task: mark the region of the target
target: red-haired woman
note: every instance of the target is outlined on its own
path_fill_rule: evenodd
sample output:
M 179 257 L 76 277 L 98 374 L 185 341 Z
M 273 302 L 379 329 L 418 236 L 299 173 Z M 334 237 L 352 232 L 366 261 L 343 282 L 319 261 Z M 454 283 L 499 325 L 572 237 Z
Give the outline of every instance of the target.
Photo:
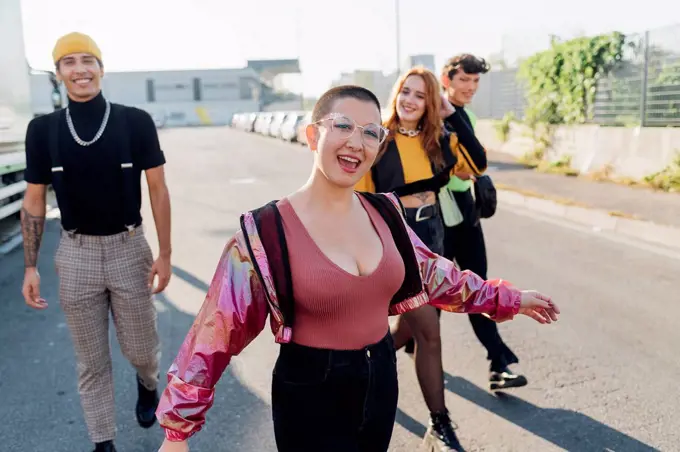
M 468 142 L 475 135 L 465 136 L 451 135 L 443 127 L 442 118 L 458 114 L 447 99 L 441 96 L 438 81 L 433 73 L 423 67 L 414 67 L 402 75 L 395 84 L 389 108 L 389 116 L 383 124 L 390 132 L 372 169 L 355 188 L 359 191 L 376 192 L 392 192 L 398 195 L 404 207 L 407 224 L 434 253 L 444 255 L 444 227 L 442 205 L 447 200 L 438 198 L 453 172 L 478 174 L 486 168 L 486 157 L 484 151 L 471 154 L 466 149 L 483 149 Z M 430 425 L 425 440 L 434 446 L 442 442 L 452 450 L 462 450 L 453 428 L 445 404 L 439 321 L 437 308 L 430 306 L 423 307 L 400 316 L 392 332 L 396 350 L 404 346 L 414 337 L 417 347 L 415 357 L 416 370 L 425 401 L 430 411 Z

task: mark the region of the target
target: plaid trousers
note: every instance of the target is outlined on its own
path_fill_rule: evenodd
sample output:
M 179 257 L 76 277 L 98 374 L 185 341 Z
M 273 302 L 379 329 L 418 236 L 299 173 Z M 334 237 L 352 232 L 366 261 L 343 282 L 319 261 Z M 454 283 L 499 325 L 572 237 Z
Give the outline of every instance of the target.
M 112 365 L 109 341 L 109 312 L 111 312 L 122 353 L 136 369 L 142 384 L 149 389 L 155 389 L 158 383 L 159 371 L 160 347 L 156 324 L 156 311 L 153 305 L 151 289 L 148 285 L 148 278 L 153 261 L 152 252 L 140 225 L 132 234 L 126 232 L 108 236 L 92 236 L 62 232 L 59 246 L 55 256 L 55 262 L 59 280 L 60 303 L 66 319 L 76 353 L 78 374 L 78 389 L 90 438 L 94 443 L 113 439 L 116 431 Z

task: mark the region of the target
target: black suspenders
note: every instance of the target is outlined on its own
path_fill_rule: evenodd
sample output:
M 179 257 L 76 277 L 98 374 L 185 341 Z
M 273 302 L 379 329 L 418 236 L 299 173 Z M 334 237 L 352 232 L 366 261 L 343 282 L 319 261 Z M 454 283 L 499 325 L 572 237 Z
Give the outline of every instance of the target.
M 61 122 L 65 120 L 65 110 L 59 110 L 51 115 L 49 123 L 49 142 L 48 146 L 52 167 L 51 166 L 52 178 L 52 185 L 57 196 L 58 205 L 61 213 L 61 220 L 63 229 L 70 234 L 76 233 L 76 226 L 72 223 L 73 219 L 69 205 L 69 198 L 65 190 L 65 175 L 60 156 L 59 149 L 59 139 Z
M 132 151 L 133 145 L 127 116 L 123 106 L 112 104 L 112 116 L 116 131 L 117 146 L 122 176 L 124 225 L 131 234 L 138 225 L 138 220 L 139 212 L 134 194 L 135 184 L 135 174 L 137 174 L 133 166 Z
M 111 104 L 111 115 L 107 128 L 113 128 L 107 135 L 107 139 L 112 139 L 116 141 L 116 147 L 119 159 L 122 179 L 123 225 L 131 234 L 138 225 L 138 210 L 134 195 L 135 183 L 135 174 L 132 156 L 132 141 L 128 122 L 124 107 L 116 104 Z M 69 174 L 64 168 L 62 163 L 59 146 L 60 127 L 65 120 L 65 111 L 61 110 L 51 115 L 49 125 L 49 150 L 52 166 L 52 185 L 57 195 L 59 208 L 62 213 L 62 226 L 68 233 L 73 234 L 77 232 L 77 225 L 73 223 L 73 216 L 70 207 L 70 199 L 65 189 Z

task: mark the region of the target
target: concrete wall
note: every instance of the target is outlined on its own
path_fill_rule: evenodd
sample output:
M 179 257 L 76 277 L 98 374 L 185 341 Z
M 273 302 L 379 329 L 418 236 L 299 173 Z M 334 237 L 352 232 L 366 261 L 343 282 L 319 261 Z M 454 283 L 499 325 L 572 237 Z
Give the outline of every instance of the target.
M 680 128 L 651 128 L 603 127 L 595 125 L 582 125 L 578 126 L 560 126 L 556 128 L 547 157 L 551 161 L 556 161 L 566 155 L 571 156 L 572 167 L 584 174 L 601 170 L 610 164 L 613 175 L 638 179 L 663 169 L 672 161 L 676 153 L 680 153 Z M 493 120 L 478 120 L 476 128 L 477 134 L 484 145 L 490 149 L 519 156 L 533 150 L 533 139 L 529 137 L 530 129 L 518 124 L 512 124 L 508 142 L 502 143 L 498 137 Z

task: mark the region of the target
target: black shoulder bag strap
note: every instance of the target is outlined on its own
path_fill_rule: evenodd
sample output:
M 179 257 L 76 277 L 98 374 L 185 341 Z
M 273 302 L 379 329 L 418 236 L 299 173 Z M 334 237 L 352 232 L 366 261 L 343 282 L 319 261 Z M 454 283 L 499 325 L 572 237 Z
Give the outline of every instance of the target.
M 254 211 L 253 215 L 260 239 L 265 251 L 279 304 L 284 320 L 284 326 L 291 327 L 294 323 L 294 301 L 293 286 L 288 249 L 280 213 L 277 207 L 277 201 L 273 201 Z
M 458 160 L 456 155 L 451 148 L 451 133 L 444 128 L 443 127 L 442 132 L 439 138 L 439 142 L 440 146 L 443 156 L 446 167 L 455 167 Z
M 392 305 L 417 295 L 422 291 L 422 280 L 414 249 L 404 222 L 403 215 L 404 209 L 400 202 L 400 209 L 396 208 L 393 202 L 383 194 L 362 193 L 359 195 L 364 197 L 380 214 L 389 228 L 405 266 L 405 277 L 401 287 L 395 294 L 390 304 Z

